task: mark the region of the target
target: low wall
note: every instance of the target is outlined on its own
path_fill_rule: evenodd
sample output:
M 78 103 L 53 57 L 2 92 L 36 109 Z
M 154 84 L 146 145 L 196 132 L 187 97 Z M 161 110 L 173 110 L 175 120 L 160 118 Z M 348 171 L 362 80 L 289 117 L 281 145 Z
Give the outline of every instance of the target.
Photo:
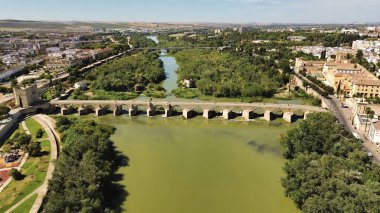
M 27 108 L 21 108 L 15 109 L 10 111 L 10 117 L 12 118 L 9 122 L 5 124 L 0 126 L 0 145 L 2 145 L 10 135 L 17 127 L 17 124 L 19 124 L 20 120 L 27 115 L 34 114 L 40 109 L 45 110 L 49 110 L 50 108 L 50 104 L 48 103 L 44 103 L 46 104 L 43 104 Z

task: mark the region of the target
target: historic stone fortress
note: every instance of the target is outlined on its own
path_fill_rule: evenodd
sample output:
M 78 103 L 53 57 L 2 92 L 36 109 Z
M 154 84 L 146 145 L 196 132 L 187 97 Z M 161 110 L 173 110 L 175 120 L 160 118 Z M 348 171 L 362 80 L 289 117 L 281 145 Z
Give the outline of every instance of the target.
M 305 72 L 309 75 L 315 76 L 320 80 L 324 81 L 328 85 L 333 87 L 337 93 L 339 91 L 347 96 L 352 97 L 362 97 L 366 98 L 375 97 L 380 97 L 380 81 L 377 77 L 362 66 L 360 64 L 352 63 L 348 56 L 349 54 L 346 52 L 338 52 L 335 59 L 330 58 L 326 61 L 305 61 L 301 58 L 297 58 L 295 66 L 295 72 Z

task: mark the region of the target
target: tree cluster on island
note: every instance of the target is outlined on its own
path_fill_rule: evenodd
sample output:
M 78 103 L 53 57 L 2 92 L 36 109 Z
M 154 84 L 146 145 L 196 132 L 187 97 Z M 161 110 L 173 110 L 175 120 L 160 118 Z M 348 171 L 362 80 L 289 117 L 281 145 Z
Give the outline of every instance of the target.
M 251 57 L 244 55 L 237 55 L 227 52 L 220 53 L 214 50 L 206 50 L 195 49 L 176 52 L 175 56 L 180 66 L 178 73 L 180 79 L 191 79 L 195 81 L 196 86 L 203 95 L 211 95 L 217 97 L 252 97 L 256 96 L 271 97 L 276 93 L 278 89 L 289 81 L 289 76 L 287 72 L 280 73 L 279 71 L 281 64 L 276 64 L 273 59 L 262 57 Z M 288 61 L 283 68 L 290 66 Z
M 282 184 L 285 189 L 286 196 L 293 200 L 297 207 L 305 212 L 380 212 L 380 167 L 372 163 L 372 159 L 368 155 L 362 148 L 360 141 L 356 139 L 339 124 L 331 113 L 314 113 L 307 116 L 307 120 L 301 122 L 299 126 L 291 130 L 285 135 L 281 141 L 285 148 L 284 157 L 288 160 L 284 167 L 286 177 L 282 179 Z
M 93 81 L 91 85 L 91 90 L 99 90 L 109 92 L 134 92 L 137 90 L 143 90 L 150 84 L 158 84 L 166 78 L 162 63 L 163 62 L 159 59 L 159 55 L 155 52 L 142 52 L 135 55 L 114 60 L 103 65 L 97 68 L 87 76 L 87 79 Z M 157 88 L 157 92 L 163 89 L 152 86 L 148 86 L 150 90 Z

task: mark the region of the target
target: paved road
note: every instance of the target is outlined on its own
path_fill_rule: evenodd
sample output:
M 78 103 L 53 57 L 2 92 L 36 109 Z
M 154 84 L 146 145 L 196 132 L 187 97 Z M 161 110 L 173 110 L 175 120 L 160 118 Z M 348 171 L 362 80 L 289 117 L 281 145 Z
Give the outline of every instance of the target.
M 31 197 L 35 194 L 36 194 L 37 192 L 38 196 L 35 202 L 30 211 L 30 213 L 37 213 L 42 204 L 44 196 L 46 195 L 48 188 L 48 182 L 52 177 L 54 169 L 54 165 L 53 161 L 57 159 L 58 154 L 57 143 L 54 133 L 54 129 L 49 128 L 52 126 L 52 125 L 46 115 L 36 115 L 32 117 L 34 119 L 43 127 L 49 138 L 50 143 L 51 147 L 51 157 L 49 165 L 47 172 L 44 182 L 41 186 L 34 191 L 29 194 L 5 212 L 5 213 L 9 213 L 11 212 Z
M 354 127 L 352 124 L 352 113 L 350 109 L 344 109 L 341 107 L 341 103 L 338 99 L 334 97 L 330 97 L 330 99 L 325 99 L 328 104 L 330 109 L 336 116 L 340 122 L 342 124 L 343 124 L 346 129 L 351 132 L 355 132 L 359 133 Z M 361 137 L 363 141 L 363 145 L 366 151 L 371 152 L 376 163 L 380 163 L 380 154 L 379 150 L 365 135 L 361 134 Z

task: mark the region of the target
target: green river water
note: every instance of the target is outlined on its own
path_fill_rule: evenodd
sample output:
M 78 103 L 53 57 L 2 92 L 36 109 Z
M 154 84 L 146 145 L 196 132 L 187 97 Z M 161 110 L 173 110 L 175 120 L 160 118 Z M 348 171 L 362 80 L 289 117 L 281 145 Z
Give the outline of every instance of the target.
M 112 138 L 118 150 L 130 159 L 130 165 L 119 169 L 118 174 L 122 177 L 119 184 L 125 186 L 129 195 L 122 205 L 124 212 L 137 213 L 276 213 L 299 212 L 290 200 L 285 197 L 280 181 L 283 174 L 282 167 L 284 163 L 279 142 L 280 135 L 285 133 L 293 124 L 284 123 L 279 121 L 269 122 L 248 122 L 235 120 L 229 121 L 218 118 L 211 120 L 206 120 L 200 116 L 190 120 L 185 120 L 178 116 L 169 118 L 162 118 L 158 116 L 151 118 L 142 115 L 134 117 L 123 116 L 117 117 L 109 115 L 101 117 L 93 117 L 99 122 L 115 126 L 117 130 Z M 177 87 L 177 73 L 178 65 L 172 56 L 161 55 L 167 77 L 163 84 L 168 93 Z M 158 43 L 157 37 L 148 37 Z M 166 99 L 176 99 L 173 95 Z
M 236 121 L 226 121 L 221 119 L 209 120 L 198 117 L 191 120 L 185 120 L 180 117 L 166 118 L 157 117 L 151 118 L 142 115 L 130 118 L 126 116 L 116 117 L 110 115 L 94 119 L 102 123 L 113 125 L 117 128 L 116 133 L 111 137 L 118 149 L 130 158 L 130 166 L 119 169 L 118 173 L 124 175 L 119 184 L 125 185 L 129 195 L 123 205 L 124 211 L 132 213 L 208 213 L 293 212 L 298 212 L 291 200 L 285 197 L 279 181 L 283 174 L 282 169 L 284 161 L 281 155 L 281 147 L 279 143 L 279 137 L 289 129 L 291 125 L 276 121 L 269 123 L 265 122 L 259 123 Z

